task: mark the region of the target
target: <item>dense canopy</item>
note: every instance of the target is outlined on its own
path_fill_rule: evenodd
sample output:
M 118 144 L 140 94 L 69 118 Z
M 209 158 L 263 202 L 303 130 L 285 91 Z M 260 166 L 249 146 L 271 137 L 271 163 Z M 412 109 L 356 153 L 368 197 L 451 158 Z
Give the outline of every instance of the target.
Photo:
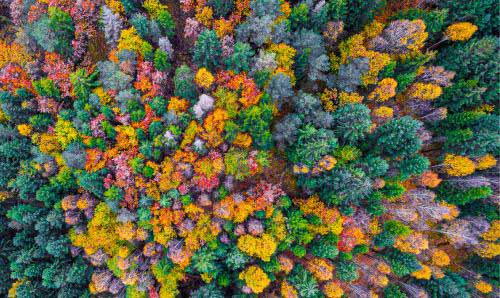
M 389 298 L 420 297 L 444 298 L 495 297 L 499 294 L 500 222 L 499 199 L 498 20 L 496 1 L 331 0 L 0 0 L 0 297 L 98 297 L 157 298 L 182 297 Z

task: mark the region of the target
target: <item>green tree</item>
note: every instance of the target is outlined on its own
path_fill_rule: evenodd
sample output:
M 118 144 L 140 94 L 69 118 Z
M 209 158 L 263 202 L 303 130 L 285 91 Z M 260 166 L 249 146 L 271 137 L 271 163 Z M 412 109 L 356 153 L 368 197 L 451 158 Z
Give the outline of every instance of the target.
M 416 271 L 421 269 L 421 266 L 417 259 L 415 255 L 408 253 L 402 252 L 399 250 L 392 248 L 384 251 L 382 256 L 390 265 L 394 274 L 399 277 L 405 276 L 410 274 Z
M 347 6 L 348 10 L 347 16 L 345 19 L 348 31 L 360 31 L 364 26 L 372 21 L 374 17 L 386 4 L 386 0 L 348 0 Z
M 180 97 L 185 98 L 193 102 L 197 99 L 196 87 L 194 83 L 194 74 L 190 68 L 185 63 L 176 69 L 175 74 L 173 79 L 174 85 L 174 92 L 175 96 L 179 96 Z
M 339 108 L 333 113 L 333 125 L 332 123 L 333 130 L 343 144 L 353 144 L 363 139 L 368 132 L 371 126 L 370 109 L 364 105 L 360 104 L 355 104 L 353 105 L 346 105 Z
M 250 69 L 250 61 L 255 53 L 252 49 L 249 44 L 240 42 L 235 42 L 233 53 L 225 59 L 225 64 L 227 68 L 234 71 L 238 73 L 242 71 L 248 72 Z
M 156 21 L 161 29 L 163 34 L 164 34 L 170 38 L 174 36 L 176 27 L 175 21 L 168 10 L 161 10 L 158 14 Z
M 341 261 L 337 264 L 336 269 L 336 274 L 337 278 L 341 280 L 341 281 L 350 282 L 356 281 L 359 277 L 358 273 L 357 272 L 357 266 L 354 262 L 348 261 Z
M 171 64 L 169 60 L 168 54 L 161 50 L 160 49 L 156 49 L 154 56 L 154 67 L 160 71 L 167 71 L 171 68 Z
M 312 166 L 324 156 L 328 154 L 332 154 L 334 149 L 338 146 L 337 140 L 334 134 L 331 130 L 322 129 L 316 129 L 313 125 L 308 125 L 298 130 L 297 142 L 288 149 L 287 156 L 292 163 L 301 163 Z
M 397 285 L 393 284 L 389 284 L 385 289 L 384 287 L 384 297 L 387 298 L 407 298 L 407 295 L 401 291 L 399 287 Z
M 72 54 L 73 50 L 71 43 L 74 37 L 74 33 L 75 29 L 73 21 L 70 15 L 57 7 L 51 6 L 48 11 L 49 13 L 49 27 L 53 32 L 56 39 L 55 50 L 59 53 L 66 56 L 70 56 Z
M 320 291 L 316 280 L 312 274 L 308 271 L 301 265 L 297 264 L 293 269 L 289 276 L 289 280 L 292 285 L 296 288 L 298 293 L 301 297 L 308 298 L 312 298 L 320 296 L 321 292 Z
M 214 30 L 205 30 L 199 34 L 198 38 L 195 44 L 193 55 L 193 61 L 200 67 L 204 67 L 212 71 L 216 68 L 220 66 L 220 62 L 222 53 L 222 48 L 221 43 L 216 34 Z
M 384 124 L 376 129 L 375 133 L 372 134 L 370 139 L 374 149 L 374 151 L 379 152 L 392 158 L 411 156 L 421 148 L 422 141 L 418 137 L 417 132 L 421 126 L 421 122 L 415 120 L 410 117 L 406 116 L 401 118 L 392 120 Z

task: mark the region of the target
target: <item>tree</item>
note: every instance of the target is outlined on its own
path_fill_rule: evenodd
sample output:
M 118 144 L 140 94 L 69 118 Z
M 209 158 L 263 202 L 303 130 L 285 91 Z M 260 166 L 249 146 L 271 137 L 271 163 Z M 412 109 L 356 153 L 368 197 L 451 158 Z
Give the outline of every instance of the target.
M 402 252 L 399 250 L 391 248 L 383 252 L 383 258 L 388 261 L 391 266 L 393 272 L 396 276 L 400 277 L 408 275 L 416 271 L 421 269 L 421 265 L 413 254 Z
M 397 285 L 393 284 L 389 284 L 385 289 L 384 287 L 384 297 L 389 298 L 407 298 L 408 296 L 400 290 L 400 289 Z
M 308 247 L 308 251 L 314 256 L 322 258 L 334 259 L 338 254 L 339 252 L 335 244 L 338 237 L 333 237 L 336 235 L 330 234 L 326 235 L 328 236 L 323 236 L 318 239 L 313 240 Z
M 432 277 L 429 281 L 423 280 L 418 280 L 417 283 L 423 286 L 432 297 L 439 297 L 450 298 L 454 297 L 463 298 L 467 298 L 471 297 L 467 285 L 467 281 L 459 275 L 455 273 L 451 272 L 446 272 L 445 277 L 438 279 Z
M 175 21 L 171 15 L 168 10 L 164 9 L 159 12 L 156 21 L 158 25 L 162 31 L 163 34 L 170 38 L 174 36 L 176 27 Z
M 339 68 L 338 73 L 334 78 L 335 84 L 339 89 L 348 92 L 354 92 L 362 83 L 361 79 L 364 74 L 370 69 L 369 64 L 369 59 L 365 58 L 356 58 L 351 62 L 347 64 L 341 64 Z
M 225 59 L 225 63 L 226 67 L 231 70 L 235 71 L 235 73 L 239 73 L 242 71 L 248 72 L 250 69 L 250 61 L 255 53 L 252 49 L 249 44 L 240 42 L 236 42 L 234 46 L 233 53 Z
M 499 17 L 491 12 L 495 10 L 495 2 L 492 0 L 487 0 L 480 3 L 475 2 L 459 3 L 452 0 L 446 0 L 439 3 L 438 6 L 444 9 L 448 9 L 450 15 L 447 21 L 449 22 L 464 21 L 468 21 L 475 24 L 479 27 L 479 33 L 482 35 L 490 35 L 495 33 L 499 25 Z
M 214 30 L 205 30 L 199 35 L 195 45 L 193 55 L 193 61 L 200 67 L 204 67 L 212 71 L 216 68 L 220 66 L 220 62 L 222 53 L 222 47 L 221 43 L 216 34 Z
M 404 54 L 415 51 L 423 47 L 423 43 L 427 38 L 427 33 L 425 30 L 425 23 L 421 20 L 416 20 L 412 21 L 406 20 L 397 20 L 392 22 L 387 26 L 385 28 L 382 33 L 369 42 L 368 47 L 376 51 L 393 54 Z
M 175 95 L 192 101 L 196 100 L 197 95 L 196 88 L 194 81 L 194 74 L 191 69 L 187 65 L 183 64 L 176 69 L 174 79 L 173 77 L 174 85 L 174 93 Z
M 1 124 L 0 125 L 0 189 L 7 190 L 7 185 L 10 180 L 16 177 L 21 161 L 26 160 L 30 155 L 30 147 L 27 139 L 19 135 L 16 129 L 5 126 Z
M 297 263 L 290 274 L 288 279 L 292 285 L 296 288 L 300 297 L 310 298 L 317 297 L 321 293 L 318 287 L 317 281 L 312 274 L 308 271 L 301 265 Z
M 497 97 L 498 93 L 496 85 L 496 81 L 492 79 L 491 75 L 494 75 L 498 65 L 498 61 L 492 59 L 498 49 L 497 37 L 485 37 L 480 39 L 474 38 L 464 43 L 456 43 L 442 50 L 437 57 L 437 61 L 446 69 L 456 73 L 455 79 L 458 81 L 463 80 L 477 80 L 479 88 L 487 88 L 483 96 L 485 102 L 490 103 L 494 103 Z M 498 16 L 494 19 L 498 20 Z
M 460 185 L 454 185 L 447 181 L 440 184 L 436 190 L 438 195 L 447 202 L 451 204 L 460 205 L 464 205 L 472 202 L 478 200 L 487 198 L 493 194 L 493 190 L 488 186 L 468 187 Z
M 359 276 L 357 272 L 357 266 L 354 262 L 346 261 L 341 261 L 337 264 L 336 269 L 336 274 L 337 278 L 341 280 L 341 281 L 350 282 L 356 281 L 359 277 Z
M 449 11 L 447 9 L 431 10 L 425 10 L 418 8 L 410 8 L 402 11 L 398 11 L 396 15 L 392 18 L 397 19 L 403 19 L 412 20 L 421 19 L 425 22 L 426 26 L 426 30 L 434 37 L 441 32 L 445 22 L 448 16 Z
M 220 288 L 214 283 L 210 283 L 205 285 L 201 286 L 190 294 L 190 298 L 203 298 L 208 297 L 219 298 L 223 298 L 225 297 L 224 293 L 221 288 Z
M 106 41 L 110 46 L 116 46 L 123 26 L 120 16 L 107 7 L 108 6 L 103 6 L 102 9 L 101 19 L 103 24 Z
M 335 167 L 334 169 L 319 176 L 300 176 L 297 182 L 299 186 L 304 188 L 309 191 L 318 191 L 322 199 L 326 202 L 333 205 L 338 205 L 349 206 L 350 204 L 359 205 L 362 199 L 367 198 L 372 192 L 372 183 L 362 172 L 350 171 L 346 168 L 342 167 Z
M 384 0 L 348 0 L 347 9 L 348 10 L 347 15 L 345 19 L 349 31 L 359 31 L 367 24 L 371 22 L 380 9 L 384 7 L 387 2 Z
M 62 154 L 64 160 L 67 165 L 72 168 L 76 169 L 80 169 L 84 168 L 86 161 L 86 153 L 81 143 L 75 142 L 76 143 L 71 143 Z
M 371 142 L 374 146 L 374 150 L 388 156 L 393 158 L 410 156 L 420 149 L 422 143 L 416 134 L 422 125 L 421 122 L 414 120 L 407 116 L 397 119 L 393 119 L 379 127 L 376 130 L 370 137 Z
M 273 76 L 272 76 L 267 85 L 266 91 L 270 96 L 276 103 L 278 108 L 282 108 L 283 104 L 287 103 L 288 99 L 294 95 L 294 92 L 292 88 L 290 77 L 282 73 L 279 73 Z
M 365 134 L 367 134 L 371 126 L 370 113 L 370 109 L 364 105 L 360 104 L 356 104 L 352 105 L 346 105 L 334 110 L 332 127 L 336 135 L 343 144 L 354 144 L 364 138 Z
M 49 26 L 52 31 L 56 37 L 56 41 L 54 50 L 63 55 L 67 56 L 71 55 L 73 50 L 71 44 L 72 39 L 73 41 L 75 29 L 73 21 L 70 15 L 56 7 L 53 6 L 49 8 Z
M 302 125 L 302 121 L 299 116 L 300 115 L 294 114 L 290 114 L 285 116 L 282 120 L 275 124 L 273 132 L 273 139 L 282 149 L 286 146 L 293 145 L 296 141 L 299 127 Z
M 170 59 L 167 53 L 165 52 L 160 49 L 156 49 L 154 56 L 154 64 L 155 68 L 159 70 L 164 72 L 169 70 L 171 67 Z
M 332 153 L 334 149 L 338 146 L 337 139 L 332 131 L 323 129 L 317 129 L 310 125 L 308 125 L 298 130 L 297 142 L 288 149 L 287 156 L 292 163 L 302 163 L 309 166 L 313 166 L 317 162 L 324 156 Z
M 405 180 L 411 176 L 419 176 L 423 174 L 428 168 L 430 164 L 429 160 L 425 157 L 421 155 L 417 154 L 411 157 L 403 159 L 398 163 L 399 174 L 401 179 Z
M 300 3 L 293 7 L 293 8 L 289 17 L 291 29 L 296 30 L 307 26 L 309 13 L 309 8 L 307 4 L 305 3 Z

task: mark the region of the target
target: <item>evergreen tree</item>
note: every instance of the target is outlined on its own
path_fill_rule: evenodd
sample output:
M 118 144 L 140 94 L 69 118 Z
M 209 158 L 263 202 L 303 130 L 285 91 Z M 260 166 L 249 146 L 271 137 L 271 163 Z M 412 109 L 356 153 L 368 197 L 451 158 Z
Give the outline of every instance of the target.
M 216 34 L 215 31 L 209 30 L 205 30 L 199 35 L 195 45 L 193 55 L 193 60 L 200 68 L 204 67 L 212 71 L 216 68 L 220 66 L 220 62 L 222 53 L 221 43 Z

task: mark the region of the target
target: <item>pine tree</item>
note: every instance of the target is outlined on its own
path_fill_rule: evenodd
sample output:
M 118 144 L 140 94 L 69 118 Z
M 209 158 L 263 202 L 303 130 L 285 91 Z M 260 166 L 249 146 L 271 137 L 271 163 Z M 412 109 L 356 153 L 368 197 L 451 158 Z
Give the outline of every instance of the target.
M 204 67 L 212 71 L 216 68 L 220 66 L 220 62 L 222 53 L 222 47 L 221 43 L 216 34 L 214 30 L 205 30 L 199 35 L 197 40 L 195 44 L 193 55 L 193 61 L 200 67 Z

